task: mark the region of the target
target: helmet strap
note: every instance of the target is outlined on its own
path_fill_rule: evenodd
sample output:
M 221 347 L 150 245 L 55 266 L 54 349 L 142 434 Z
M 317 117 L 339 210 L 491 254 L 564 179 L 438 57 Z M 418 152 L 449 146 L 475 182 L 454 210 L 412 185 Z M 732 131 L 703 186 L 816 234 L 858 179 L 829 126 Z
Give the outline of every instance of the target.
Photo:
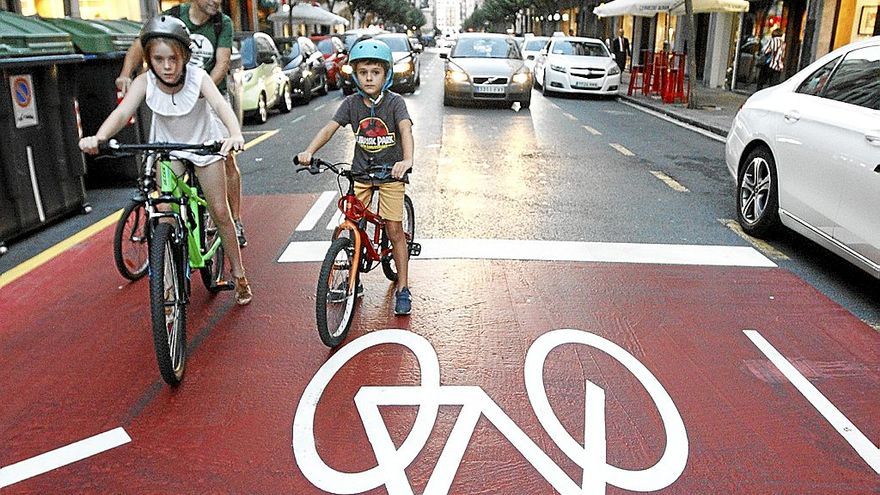
M 166 87 L 171 88 L 176 88 L 181 86 L 185 83 L 186 73 L 187 66 L 185 64 L 182 72 L 180 76 L 176 82 L 172 84 L 166 83 L 155 70 L 151 64 L 149 64 L 149 68 L 156 78 L 159 83 Z

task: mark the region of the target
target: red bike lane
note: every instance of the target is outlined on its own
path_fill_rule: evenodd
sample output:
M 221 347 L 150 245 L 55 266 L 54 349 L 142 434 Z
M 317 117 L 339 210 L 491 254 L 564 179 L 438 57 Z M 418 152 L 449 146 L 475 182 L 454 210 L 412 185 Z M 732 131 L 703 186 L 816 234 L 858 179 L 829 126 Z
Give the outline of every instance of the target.
M 413 316 L 392 317 L 390 289 L 380 270 L 363 276 L 366 289 L 347 342 L 335 353 L 322 346 L 314 328 L 314 289 L 318 263 L 276 263 L 315 195 L 252 197 L 246 203 L 251 245 L 243 251 L 256 296 L 250 307 L 235 307 L 228 292 L 211 297 L 195 279 L 188 321 L 189 356 L 183 385 L 169 389 L 158 376 L 149 328 L 147 282 L 127 283 L 115 272 L 111 250 L 112 228 L 100 232 L 0 290 L 0 346 L 5 368 L 0 383 L 0 484 L 21 474 L 22 461 L 120 427 L 131 440 L 8 485 L 2 493 L 212 492 L 235 493 L 525 493 L 621 493 L 656 490 L 666 493 L 872 493 L 880 484 L 876 466 L 880 433 L 880 335 L 787 271 L 776 268 L 509 260 L 419 260 L 412 262 Z

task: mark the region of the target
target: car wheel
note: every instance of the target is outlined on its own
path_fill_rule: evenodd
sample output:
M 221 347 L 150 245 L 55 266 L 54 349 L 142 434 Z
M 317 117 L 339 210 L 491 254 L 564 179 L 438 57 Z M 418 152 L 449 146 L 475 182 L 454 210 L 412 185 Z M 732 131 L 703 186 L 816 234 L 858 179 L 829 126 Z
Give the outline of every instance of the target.
M 778 212 L 778 187 L 775 161 L 770 151 L 765 147 L 757 147 L 750 152 L 739 171 L 737 183 L 737 207 L 738 221 L 744 232 L 755 237 L 766 237 L 778 230 L 780 223 Z
M 322 83 L 319 89 L 318 94 L 323 96 L 328 94 L 328 89 L 329 83 L 327 78 L 326 75 L 323 78 Z
M 528 109 L 530 108 L 531 98 L 530 98 L 520 102 L 520 108 L 523 109 Z
M 268 108 L 265 93 L 261 93 L 258 102 L 257 117 L 259 124 L 265 124 L 268 119 Z
M 344 86 L 342 89 L 343 94 L 346 96 L 350 95 L 354 93 L 354 91 L 352 88 L 346 87 Z
M 444 93 L 443 104 L 445 106 L 452 106 L 453 104 L 452 100 Z
M 303 85 L 302 92 L 302 96 L 300 100 L 300 104 L 308 104 L 312 97 L 312 91 L 313 89 L 310 83 L 306 81 L 308 80 L 304 80 Z
M 280 109 L 282 113 L 288 113 L 292 110 L 293 104 L 292 92 L 291 88 L 289 84 L 285 84 L 282 94 Z
M 548 82 L 546 77 L 546 73 L 545 72 L 544 78 L 541 85 L 541 90 L 542 94 L 546 97 L 551 96 L 552 92 L 548 87 Z

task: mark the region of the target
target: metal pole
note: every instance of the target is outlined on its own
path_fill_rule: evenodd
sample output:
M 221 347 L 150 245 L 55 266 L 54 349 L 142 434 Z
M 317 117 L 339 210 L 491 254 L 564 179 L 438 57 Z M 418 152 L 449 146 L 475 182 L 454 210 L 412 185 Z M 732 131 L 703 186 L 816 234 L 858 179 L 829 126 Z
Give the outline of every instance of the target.
M 251 0 L 252 28 L 253 33 L 258 31 L 258 0 Z
M 742 40 L 742 30 L 744 22 L 744 17 L 746 13 L 739 13 L 739 21 L 736 33 L 735 53 L 733 63 L 733 69 L 731 77 L 730 90 L 735 90 L 737 85 L 738 68 L 740 57 L 740 51 Z
M 689 85 L 688 83 L 688 99 L 687 108 L 693 109 L 697 108 L 696 87 L 696 77 L 697 73 L 696 64 L 696 34 L 693 9 L 693 0 L 685 0 L 686 19 L 687 31 L 687 43 L 688 51 L 687 56 Z

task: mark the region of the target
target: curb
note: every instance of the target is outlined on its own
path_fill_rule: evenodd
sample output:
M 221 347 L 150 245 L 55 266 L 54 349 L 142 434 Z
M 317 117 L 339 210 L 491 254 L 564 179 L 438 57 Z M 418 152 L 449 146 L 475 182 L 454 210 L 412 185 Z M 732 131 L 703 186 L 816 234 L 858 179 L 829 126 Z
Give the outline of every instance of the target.
M 665 115 L 674 119 L 685 123 L 689 125 L 703 129 L 719 136 L 725 139 L 728 133 L 728 129 L 723 129 L 711 124 L 706 123 L 690 117 L 679 114 L 671 110 L 666 106 L 654 105 L 647 102 L 642 99 L 636 98 L 623 94 L 619 94 L 618 97 L 620 99 Z

